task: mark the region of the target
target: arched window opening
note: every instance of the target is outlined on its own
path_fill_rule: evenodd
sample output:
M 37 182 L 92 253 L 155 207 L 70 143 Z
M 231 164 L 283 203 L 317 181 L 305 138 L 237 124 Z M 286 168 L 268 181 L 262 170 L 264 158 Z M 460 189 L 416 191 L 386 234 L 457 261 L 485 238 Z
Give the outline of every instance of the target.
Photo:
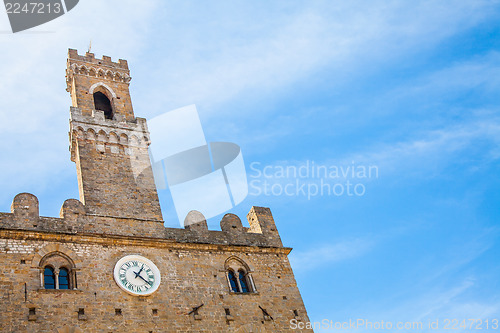
M 59 271 L 58 280 L 59 278 L 59 289 L 70 289 L 69 273 L 68 269 L 64 268 L 61 268 Z
M 231 270 L 229 270 L 228 273 L 228 277 L 230 282 L 231 290 L 231 291 L 236 292 L 240 292 L 240 291 L 237 279 L 233 271 Z
M 239 280 L 241 288 L 241 292 L 246 293 L 250 292 L 246 278 L 245 273 L 243 270 L 239 270 Z
M 244 261 L 239 258 L 235 256 L 230 256 L 225 262 L 224 266 L 226 273 L 228 286 L 230 292 L 237 293 L 257 293 L 257 289 L 253 280 L 252 276 L 252 272 L 250 268 Z
M 113 113 L 111 103 L 107 96 L 101 92 L 96 92 L 93 94 L 94 100 L 94 105 L 96 110 L 98 110 L 103 111 L 106 119 L 113 119 Z
M 55 275 L 54 270 L 52 267 L 48 266 L 46 266 L 44 270 L 44 288 L 47 289 L 55 289 L 56 285 L 55 284 Z
M 41 283 L 41 287 L 47 289 L 59 289 L 68 290 L 77 288 L 76 281 L 76 268 L 73 260 L 64 253 L 58 251 L 54 251 L 49 253 L 40 259 L 39 266 Z

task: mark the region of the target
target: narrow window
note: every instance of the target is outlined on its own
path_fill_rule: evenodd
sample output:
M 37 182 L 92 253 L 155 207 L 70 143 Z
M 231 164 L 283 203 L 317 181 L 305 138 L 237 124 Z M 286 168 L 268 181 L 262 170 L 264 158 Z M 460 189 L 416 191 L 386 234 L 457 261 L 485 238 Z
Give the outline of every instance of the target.
M 229 282 L 230 280 L 231 291 L 236 292 L 240 292 L 238 284 L 237 279 L 233 271 L 231 270 L 228 271 Z
M 245 274 L 243 270 L 240 270 L 239 273 L 239 279 L 242 290 L 242 292 L 246 293 L 250 292 L 249 288 L 247 283 Z
M 61 268 L 59 272 L 59 289 L 70 289 L 69 286 L 69 273 L 67 269 L 65 268 Z
M 107 119 L 111 119 L 113 118 L 113 114 L 110 100 L 108 98 L 106 95 L 100 92 L 97 92 L 93 94 L 94 100 L 94 105 L 96 110 L 104 111 L 105 118 Z
M 55 289 L 55 278 L 54 269 L 48 266 L 44 268 L 44 288 L 47 289 Z

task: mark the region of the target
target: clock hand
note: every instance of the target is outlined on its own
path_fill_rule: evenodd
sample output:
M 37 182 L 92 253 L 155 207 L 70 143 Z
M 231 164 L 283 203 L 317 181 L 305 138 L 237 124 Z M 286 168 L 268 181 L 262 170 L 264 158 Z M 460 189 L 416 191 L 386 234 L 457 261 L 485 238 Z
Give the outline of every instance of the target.
M 135 278 L 140 277 L 140 274 L 144 267 L 144 266 L 143 264 L 141 268 L 138 272 L 134 272 L 133 270 L 134 275 L 135 273 Z
M 139 276 L 140 278 L 150 285 L 152 285 L 152 283 L 145 279 L 140 275 Z

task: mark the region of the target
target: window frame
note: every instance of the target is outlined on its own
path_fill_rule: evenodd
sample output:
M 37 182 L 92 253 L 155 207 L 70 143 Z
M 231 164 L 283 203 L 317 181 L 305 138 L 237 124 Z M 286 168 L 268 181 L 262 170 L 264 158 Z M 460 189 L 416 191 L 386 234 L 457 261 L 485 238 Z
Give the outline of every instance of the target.
M 57 289 L 56 288 L 57 285 L 56 280 L 56 276 L 54 267 L 51 265 L 47 265 L 43 267 L 43 288 L 49 290 Z M 53 283 L 51 283 L 52 288 L 47 288 L 47 284 L 46 277 L 49 275 L 45 273 L 48 271 L 46 270 L 50 270 L 51 273 L 50 276 L 52 279 Z
M 230 294 L 258 294 L 258 292 L 252 277 L 252 272 L 250 268 L 244 261 L 237 257 L 231 256 L 225 262 L 224 269 Z M 232 286 L 232 280 L 230 276 L 230 272 L 232 274 L 235 280 L 237 287 L 236 286 L 237 292 Z M 243 279 L 243 282 L 246 288 L 246 292 L 244 288 L 243 288 L 241 279 Z
M 252 291 L 250 286 L 249 285 L 247 277 L 247 273 L 242 269 L 238 270 L 238 279 L 240 287 L 242 293 L 248 293 Z
M 59 268 L 58 281 L 58 285 L 60 290 L 67 290 L 71 289 L 71 285 L 70 270 L 64 266 Z M 66 278 L 67 282 L 66 280 L 67 283 L 62 284 L 61 281 L 62 278 Z M 66 272 L 66 275 L 64 276 L 61 275 L 61 272 Z M 62 285 L 67 286 L 67 288 L 61 288 Z
M 68 256 L 63 253 L 56 251 L 49 253 L 42 258 L 39 263 L 40 279 L 40 283 L 41 289 L 48 290 L 77 290 L 76 275 L 76 268 L 73 261 Z M 46 269 L 50 269 L 52 272 L 52 277 L 54 281 L 54 288 L 47 288 L 46 283 L 46 275 L 45 273 Z M 60 283 L 62 278 L 66 278 L 67 283 L 62 283 L 63 289 Z M 61 270 L 65 271 L 66 275 L 60 276 Z
M 228 269 L 227 271 L 230 288 L 230 291 L 235 292 L 241 292 L 241 290 L 239 286 L 238 279 L 235 273 L 232 269 Z

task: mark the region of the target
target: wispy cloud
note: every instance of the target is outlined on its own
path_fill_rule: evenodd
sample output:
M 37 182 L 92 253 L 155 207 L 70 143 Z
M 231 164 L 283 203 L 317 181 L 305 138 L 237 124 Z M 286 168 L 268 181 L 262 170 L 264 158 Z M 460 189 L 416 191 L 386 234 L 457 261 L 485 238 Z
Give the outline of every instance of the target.
M 325 70 L 330 74 L 328 81 L 339 82 L 357 76 L 369 67 L 383 63 L 389 63 L 410 53 L 434 46 L 444 39 L 473 26 L 489 15 L 490 2 L 484 1 L 463 1 L 452 7 L 445 3 L 429 2 L 407 5 L 396 2 L 374 1 L 369 3 L 356 1 L 347 3 L 319 2 L 302 3 L 293 10 L 273 7 L 250 11 L 252 15 L 245 16 L 229 7 L 219 7 L 220 13 L 229 17 L 236 16 L 234 20 L 210 21 L 200 26 L 210 29 L 211 34 L 207 34 L 197 26 L 188 27 L 176 37 L 168 36 L 173 50 L 162 61 L 153 63 L 155 70 L 149 78 L 161 84 L 151 86 L 146 99 L 158 105 L 175 107 L 195 103 L 213 112 L 223 103 L 240 96 L 243 91 L 259 98 L 271 99 L 283 89 L 310 76 L 317 77 Z M 197 4 L 190 7 L 191 20 L 196 20 L 205 16 Z M 227 38 L 223 40 L 213 35 L 213 31 L 225 31 Z M 256 39 L 255 30 L 263 32 Z M 270 17 L 279 24 L 270 24 Z M 246 24 L 253 29 L 241 29 Z M 170 91 L 167 97 L 160 91 Z M 217 113 L 232 111 L 218 109 Z
M 439 321 L 439 328 L 443 329 L 444 319 L 456 319 L 461 320 L 475 319 L 490 320 L 500 315 L 500 302 L 494 298 L 471 296 L 484 282 L 481 270 L 476 276 L 471 269 L 485 252 L 493 247 L 497 232 L 485 229 L 484 233 L 454 247 L 447 247 L 447 254 L 430 254 L 434 260 L 427 260 L 421 257 L 422 263 L 411 261 L 406 271 L 393 271 L 388 279 L 392 281 L 404 281 L 403 286 L 390 288 L 384 293 L 384 297 L 375 299 L 368 297 L 362 305 L 356 302 L 339 310 L 325 311 L 322 315 L 326 318 L 336 318 L 343 320 L 360 318 L 373 323 L 383 321 L 390 322 L 395 326 L 397 322 L 422 323 L 424 332 L 428 330 L 429 321 Z M 374 331 L 366 327 L 360 327 L 359 331 L 368 332 Z M 469 332 L 470 330 L 457 327 L 459 332 Z
M 461 280 L 457 285 L 440 288 L 429 288 L 423 291 L 419 296 L 413 297 L 402 302 L 398 301 L 394 302 L 397 306 L 386 307 L 387 302 L 379 305 L 377 309 L 371 309 L 368 314 L 364 308 L 358 313 L 362 313 L 361 318 L 368 322 L 390 322 L 395 329 L 398 323 L 412 325 L 416 328 L 421 327 L 418 331 L 429 332 L 443 330 L 448 320 L 448 327 L 452 327 L 455 324 L 451 320 L 459 321 L 454 331 L 463 332 L 470 332 L 471 320 L 481 320 L 481 324 L 482 329 L 486 329 L 486 325 L 483 321 L 497 318 L 500 312 L 500 302 L 478 301 L 472 301 L 464 300 L 463 296 L 477 285 L 477 281 L 471 278 L 466 278 Z M 374 330 L 368 326 L 361 326 L 359 332 L 373 332 Z M 429 323 L 438 321 L 438 330 L 429 329 Z M 459 327 L 465 319 L 466 327 Z M 356 312 L 351 310 L 351 314 Z
M 498 159 L 499 155 L 498 145 L 500 141 L 500 120 L 491 119 L 457 125 L 422 133 L 420 137 L 409 141 L 390 144 L 379 144 L 371 147 L 369 151 L 359 152 L 347 157 L 346 161 L 350 160 L 378 165 L 381 172 L 386 175 L 398 172 L 414 176 L 417 172 L 420 176 L 431 177 L 439 176 L 445 167 L 457 163 L 456 154 L 472 148 L 479 142 L 487 148 L 481 157 L 485 163 Z M 490 145 L 484 145 L 484 142 L 490 142 Z
M 346 240 L 331 244 L 323 244 L 305 251 L 292 253 L 290 257 L 291 264 L 295 271 L 301 273 L 315 269 L 319 267 L 325 267 L 325 265 L 329 265 L 346 260 L 353 259 L 361 256 L 368 252 L 375 246 L 376 242 L 371 239 L 355 238 L 357 239 Z
M 279 184 L 283 187 L 296 179 L 300 179 L 301 184 L 313 183 L 317 184 L 322 177 L 328 182 L 342 183 L 347 179 L 353 179 L 363 183 L 375 181 L 393 179 L 398 182 L 408 179 L 418 180 L 444 177 L 447 169 L 459 163 L 464 163 L 463 172 L 473 173 L 500 159 L 500 119 L 493 118 L 488 120 L 479 120 L 464 124 L 453 125 L 436 130 L 429 130 L 408 141 L 375 143 L 363 150 L 333 159 L 278 160 L 266 163 L 252 163 L 248 171 L 250 181 L 254 179 L 261 180 L 252 185 L 258 188 L 265 180 L 269 187 L 275 184 Z M 480 149 L 481 155 L 475 156 L 473 162 L 466 160 L 462 161 L 456 156 L 461 156 L 470 151 Z M 357 173 L 360 169 L 364 170 L 364 176 L 360 178 Z M 317 171 L 313 174 L 311 170 L 317 170 L 325 167 L 323 173 Z M 339 175 L 334 178 L 326 178 L 332 175 Z M 298 171 L 308 169 L 307 173 Z M 282 199 L 289 200 L 287 196 Z

